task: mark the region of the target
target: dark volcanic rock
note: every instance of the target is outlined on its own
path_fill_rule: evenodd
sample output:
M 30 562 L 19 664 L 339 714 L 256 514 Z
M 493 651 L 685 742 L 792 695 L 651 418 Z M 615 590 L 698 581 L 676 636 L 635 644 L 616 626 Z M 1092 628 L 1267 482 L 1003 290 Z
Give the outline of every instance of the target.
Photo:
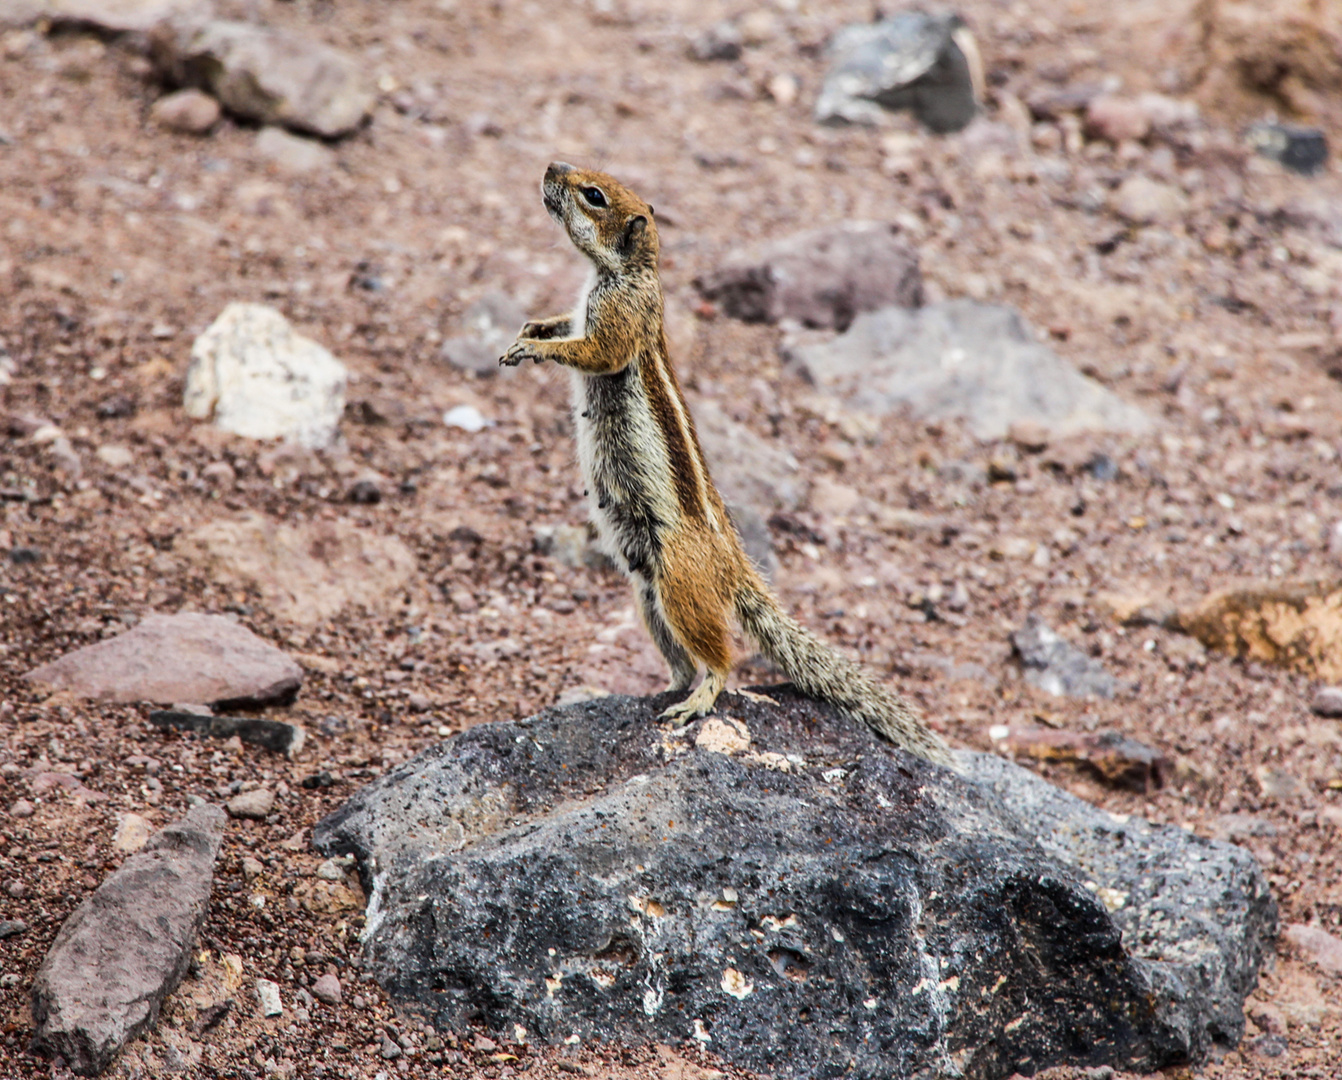
M 237 736 L 243 742 L 261 746 L 276 753 L 286 753 L 292 756 L 301 751 L 305 741 L 305 732 L 301 727 L 284 722 L 255 718 L 206 715 L 174 710 L 160 710 L 149 713 L 149 722 L 160 729 L 172 729 L 209 737 L 225 739 Z
M 221 708 L 292 702 L 301 684 L 303 671 L 288 655 L 229 618 L 217 615 L 184 613 L 175 615 L 150 615 L 124 634 L 76 650 L 24 674 L 27 681 L 85 697 L 123 703 L 146 701 L 163 703 L 190 702 L 210 703 Z
M 515 722 L 482 725 L 446 741 L 367 787 L 313 830 L 319 851 L 356 854 L 370 897 L 365 943 L 370 968 L 398 1005 L 453 1030 L 477 1020 L 510 1035 L 519 1023 L 538 1041 L 703 1042 L 729 1062 L 782 1077 L 959 1075 L 987 1080 L 1067 1062 L 1152 1070 L 1235 1044 L 1244 1030 L 1241 1008 L 1275 928 L 1275 906 L 1256 863 L 1241 849 L 1099 811 L 997 757 L 963 754 L 964 777 L 897 752 L 836 714 L 783 688 L 769 689 L 779 707 L 726 695 L 721 709 L 748 726 L 751 743 L 717 717 L 670 737 L 654 718 L 669 698 L 605 698 Z
M 225 817 L 222 809 L 204 803 L 191 809 L 186 817 L 155 834 L 140 852 L 129 857 L 64 923 L 36 977 L 33 988 L 34 1051 L 62 1056 L 76 1073 L 95 1076 L 108 1067 L 122 1046 L 156 1021 L 163 999 L 176 987 L 187 970 L 192 949 L 209 903 L 213 867 L 222 839 Z
M 1285 168 L 1303 175 L 1312 175 L 1320 171 L 1326 163 L 1328 155 L 1326 136 L 1321 129 L 1269 122 L 1252 125 L 1247 134 L 1248 143 L 1260 154 L 1278 162 Z
M 922 303 L 922 280 L 917 252 L 894 225 L 872 221 L 853 221 L 800 233 L 780 239 L 753 252 L 733 256 L 722 267 L 695 283 L 705 297 L 720 304 L 728 315 L 749 322 L 775 323 L 786 317 L 812 327 L 846 330 L 856 315 L 890 305 L 915 308 Z
M 984 77 L 977 45 L 960 16 L 902 12 L 879 22 L 847 26 L 836 34 L 828 49 L 833 62 L 827 73 L 815 106 L 815 118 L 822 123 L 879 123 L 882 110 L 909 109 L 933 132 L 944 133 L 962 130 L 976 115 Z

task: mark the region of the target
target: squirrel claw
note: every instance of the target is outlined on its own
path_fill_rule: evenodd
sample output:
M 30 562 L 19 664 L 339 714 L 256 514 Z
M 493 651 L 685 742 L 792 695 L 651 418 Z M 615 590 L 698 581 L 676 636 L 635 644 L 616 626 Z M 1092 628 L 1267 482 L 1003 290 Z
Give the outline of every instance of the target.
M 518 365 L 526 356 L 531 355 L 520 342 L 516 342 L 510 346 L 503 356 L 499 358 L 499 365 L 511 367 Z

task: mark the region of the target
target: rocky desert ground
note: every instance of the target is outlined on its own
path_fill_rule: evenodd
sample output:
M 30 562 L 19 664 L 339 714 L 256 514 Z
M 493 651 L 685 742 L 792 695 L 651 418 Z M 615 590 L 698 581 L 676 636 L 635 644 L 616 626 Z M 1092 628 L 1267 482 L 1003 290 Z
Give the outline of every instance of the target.
M 900 112 L 873 126 L 819 126 L 811 116 L 835 32 L 874 15 L 869 3 L 457 0 L 345 5 L 327 0 L 225 0 L 218 16 L 278 28 L 346 52 L 369 87 L 369 118 L 341 138 L 299 136 L 226 112 L 172 119 L 154 104 L 169 91 L 141 32 L 114 33 L 33 3 L 0 8 L 0 324 L 0 1075 L 70 1075 L 30 1052 L 32 979 L 63 921 L 149 832 L 181 818 L 192 801 L 234 802 L 194 963 L 150 1034 L 129 1044 L 108 1076 L 705 1076 L 731 1070 L 698 1048 L 526 1047 L 481 1032 L 438 1035 L 398 1016 L 358 964 L 363 902 L 357 880 L 310 849 L 310 828 L 364 783 L 456 731 L 604 691 L 651 693 L 665 680 L 619 575 L 588 552 L 562 372 L 467 370 L 458 354 L 491 348 L 491 321 L 554 314 L 570 304 L 585 270 L 539 202 L 539 175 L 556 158 L 607 168 L 657 206 L 671 350 L 723 482 L 756 512 L 785 607 L 910 695 L 953 745 L 1010 753 L 1094 804 L 1245 845 L 1260 861 L 1280 904 L 1283 940 L 1248 1002 L 1245 1040 L 1202 1070 L 1216 1080 L 1336 1076 L 1342 1055 L 1342 726 L 1323 691 L 1342 677 L 1342 183 L 1336 164 L 1298 175 L 1248 146 L 1247 126 L 1273 116 L 1342 137 L 1342 28 L 1328 4 L 967 0 L 956 9 L 974 33 L 986 72 L 981 115 L 962 132 L 935 136 Z M 802 373 L 789 351 L 834 333 L 736 320 L 695 287 L 733 255 L 802 230 L 860 219 L 890 222 L 918 253 L 927 304 L 962 298 L 1016 308 L 1038 342 L 1150 419 L 1142 432 L 1040 430 L 978 438 L 965 421 L 866 411 Z M 237 739 L 199 739 L 149 723 L 150 704 L 93 700 L 25 680 L 27 671 L 166 614 L 230 615 L 302 668 L 297 697 L 246 714 L 301 725 L 307 739 L 287 756 Z M 183 407 L 191 345 L 232 301 L 269 305 L 349 368 L 337 437 L 318 448 L 229 434 Z M 1056 696 L 1028 682 L 1011 639 L 1032 614 L 1113 676 L 1112 697 Z M 1301 581 L 1308 624 L 1209 649 L 1181 618 L 1218 590 L 1242 587 L 1241 608 L 1276 606 Z M 1148 747 L 1160 764 L 1126 787 L 1075 760 L 1085 737 L 1108 730 Z M 277 983 L 284 1011 L 263 1017 L 255 979 Z M 738 686 L 770 680 L 759 664 L 738 671 Z

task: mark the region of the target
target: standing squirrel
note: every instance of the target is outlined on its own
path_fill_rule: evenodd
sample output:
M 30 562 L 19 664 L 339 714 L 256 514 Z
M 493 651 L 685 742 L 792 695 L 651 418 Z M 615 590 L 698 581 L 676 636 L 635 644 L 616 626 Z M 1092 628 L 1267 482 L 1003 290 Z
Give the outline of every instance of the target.
M 734 614 L 744 631 L 805 695 L 833 704 L 891 743 L 939 764 L 952 765 L 949 747 L 925 725 L 912 707 L 788 616 L 750 561 L 707 469 L 692 418 L 670 362 L 663 322 L 664 301 L 658 272 L 659 244 L 653 208 L 609 175 L 557 162 L 547 168 L 542 187 L 545 208 L 593 264 L 592 275 L 572 314 L 527 322 L 499 362 L 503 365 L 552 361 L 570 369 L 578 450 L 594 521 L 604 543 L 631 577 L 642 619 L 671 670 L 670 692 L 688 691 L 701 663 L 707 672 L 700 686 L 662 714 L 678 726 L 712 711 L 732 668 L 729 617 Z

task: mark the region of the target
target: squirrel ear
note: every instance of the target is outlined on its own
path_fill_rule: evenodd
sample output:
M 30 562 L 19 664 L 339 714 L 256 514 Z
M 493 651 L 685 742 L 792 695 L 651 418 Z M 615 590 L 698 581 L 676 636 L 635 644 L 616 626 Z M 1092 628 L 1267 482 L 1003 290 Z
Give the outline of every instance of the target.
M 623 253 L 629 253 L 641 235 L 645 232 L 648 225 L 648 218 L 639 214 L 630 218 L 623 231 L 620 242 L 620 247 Z
M 649 203 L 649 214 L 655 218 L 655 208 Z

